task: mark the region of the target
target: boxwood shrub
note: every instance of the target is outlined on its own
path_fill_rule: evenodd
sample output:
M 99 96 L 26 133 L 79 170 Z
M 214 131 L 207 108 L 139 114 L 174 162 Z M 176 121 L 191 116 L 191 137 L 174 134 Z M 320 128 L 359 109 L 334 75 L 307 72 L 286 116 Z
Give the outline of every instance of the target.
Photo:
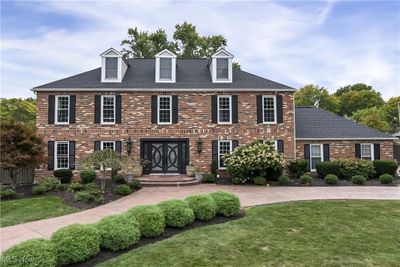
M 165 225 L 165 218 L 162 210 L 160 207 L 153 205 L 144 205 L 142 206 L 138 206 L 131 209 L 127 212 L 128 216 L 132 218 L 132 217 L 138 222 L 140 230 L 142 236 L 149 237 L 156 237 L 161 235 L 164 233 Z
M 340 166 L 339 162 L 335 161 L 324 161 L 316 164 L 316 170 L 319 177 L 319 178 L 324 179 L 328 174 L 332 174 L 338 176 L 336 177 L 340 176 Z
M 201 221 L 209 221 L 213 219 L 216 215 L 217 211 L 217 207 L 216 204 L 211 196 L 207 195 L 197 195 L 193 196 L 190 196 L 185 199 L 189 206 L 193 211 L 196 219 L 197 219 Z
M 290 161 L 287 166 L 289 173 L 295 177 L 299 177 L 307 172 L 308 165 L 308 161 L 306 160 L 301 159 L 299 160 Z
M 165 222 L 167 226 L 181 228 L 193 222 L 195 218 L 194 216 L 194 212 L 193 211 L 185 201 L 179 200 L 169 200 L 167 201 L 161 202 L 161 203 L 157 205 L 161 208 L 164 214 L 165 218 Z
M 73 176 L 73 174 L 72 170 L 68 169 L 58 169 L 53 172 L 53 175 L 58 178 L 61 182 L 62 183 L 70 183 Z
M 1 266 L 8 267 L 48 267 L 57 265 L 57 259 L 54 244 L 48 240 L 38 238 L 29 240 L 14 246 L 5 251 L 2 255 L 0 259 Z
M 136 243 L 140 238 L 140 232 L 139 225 L 137 221 L 125 214 L 120 214 L 122 215 L 109 216 L 102 219 L 96 226 L 100 233 L 101 241 L 101 247 L 107 249 L 114 251 L 123 250 Z
M 353 184 L 361 185 L 365 184 L 366 180 L 366 178 L 364 176 L 360 175 L 356 175 L 351 178 Z
M 84 261 L 94 256 L 99 253 L 100 249 L 100 240 L 101 242 L 100 234 L 96 227 L 92 225 L 74 224 L 62 228 L 57 231 L 52 235 L 51 240 L 55 247 L 58 265 L 64 265 Z
M 210 195 L 213 199 L 216 205 L 217 209 L 217 213 L 222 215 L 226 217 L 238 216 L 240 212 L 240 199 L 235 195 L 230 193 L 219 191 L 217 192 L 211 193 Z
M 324 179 L 325 183 L 330 185 L 334 185 L 338 184 L 339 180 L 337 176 L 338 175 L 333 174 L 329 174 L 327 175 L 326 175 Z
M 301 184 L 303 184 L 308 185 L 312 183 L 313 178 L 309 175 L 303 174 L 305 175 L 300 176 L 300 180 Z
M 0 191 L 0 199 L 11 199 L 15 197 L 16 196 L 16 192 L 12 189 L 11 188 L 7 188 Z
M 388 174 L 394 176 L 396 173 L 398 167 L 398 163 L 396 161 L 392 160 L 374 160 L 373 163 L 375 169 L 376 175 L 376 177 L 379 177 L 384 174 Z
M 285 175 L 284 175 L 280 177 L 279 178 L 278 180 L 280 185 L 288 185 L 290 181 L 289 177 Z
M 254 184 L 259 185 L 263 185 L 265 186 L 267 182 L 266 183 L 266 178 L 262 176 L 257 176 L 253 178 L 253 180 Z
M 36 195 L 40 195 L 44 193 L 45 191 L 46 193 L 46 191 L 45 187 L 41 185 L 36 185 L 38 186 L 33 186 L 32 189 L 32 193 Z
M 392 175 L 388 174 L 383 174 L 379 176 L 379 181 L 383 184 L 388 184 L 392 183 L 394 179 Z
M 127 195 L 131 193 L 132 193 L 132 189 L 127 185 L 123 184 L 124 185 L 117 185 L 119 186 L 115 187 L 114 192 L 115 193 L 119 195 Z
M 94 181 L 96 177 L 96 173 L 94 169 L 85 169 L 80 171 L 80 178 L 82 183 L 90 183 Z

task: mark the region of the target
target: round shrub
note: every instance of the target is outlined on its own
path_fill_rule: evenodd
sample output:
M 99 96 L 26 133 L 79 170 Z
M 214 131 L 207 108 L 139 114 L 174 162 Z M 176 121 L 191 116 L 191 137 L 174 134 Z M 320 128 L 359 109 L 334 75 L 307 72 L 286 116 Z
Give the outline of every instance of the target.
M 326 175 L 324 179 L 325 183 L 330 185 L 334 185 L 338 184 L 339 180 L 337 176 L 333 174 L 330 174 Z
M 119 195 L 127 195 L 131 193 L 132 191 L 132 189 L 127 185 L 119 185 L 114 189 L 114 193 L 118 194 Z
M 80 201 L 89 202 L 94 201 L 96 198 L 96 196 L 90 192 L 84 191 L 80 191 L 82 192 L 76 192 L 74 196 L 74 198 L 76 201 Z
M 226 217 L 230 217 L 239 215 L 240 211 L 240 199 L 235 195 L 230 193 L 219 191 L 210 194 L 216 205 L 217 209 L 217 213 L 222 215 Z
M 356 175 L 351 178 L 353 184 L 361 185 L 365 184 L 366 180 L 367 179 L 363 176 L 359 175 Z
M 44 193 L 45 191 L 46 193 L 46 191 L 44 186 L 39 185 L 37 186 L 33 186 L 32 189 L 32 193 L 36 195 L 40 195 Z
M 42 181 L 38 184 L 44 187 L 46 191 L 51 191 L 55 190 L 58 184 L 60 184 L 60 183 L 59 179 L 53 176 L 47 176 L 49 177 L 44 177 Z
M 203 178 L 202 182 L 205 183 L 215 183 L 216 179 L 215 175 L 212 173 L 205 173 L 203 174 Z
M 10 199 L 15 197 L 16 196 L 16 192 L 12 189 L 11 188 L 7 188 L 5 189 L 0 191 L 0 199 Z
M 66 184 L 58 184 L 55 189 L 57 191 L 61 191 L 59 192 L 63 191 L 66 191 L 68 189 L 68 185 Z
M 110 216 L 103 218 L 100 222 L 96 224 L 98 231 L 99 229 L 101 240 L 101 247 L 107 249 L 114 251 L 123 250 L 136 243 L 140 238 L 140 232 L 139 225 L 134 219 L 130 218 L 125 214 L 121 214 L 123 215 Z
M 275 168 L 267 168 L 265 171 L 266 175 L 266 179 L 272 181 L 277 181 L 280 176 L 281 176 L 283 172 L 283 168 L 282 166 L 278 166 Z
M 62 183 L 70 183 L 73 176 L 73 174 L 72 170 L 68 169 L 58 169 L 53 172 L 53 175 L 58 178 L 61 182 Z
M 81 183 L 77 182 L 73 182 L 75 183 L 71 183 L 68 187 L 68 191 L 73 192 L 81 191 L 84 187 Z
M 53 243 L 48 240 L 38 238 L 29 240 L 14 246 L 5 251 L 2 256 L 1 261 L 1 266 L 8 267 L 8 266 L 19 267 L 32 267 L 57 266 L 57 261 L 56 252 Z
M 167 226 L 181 228 L 193 222 L 195 218 L 194 217 L 194 213 L 193 211 L 185 201 L 179 200 L 170 200 L 162 202 L 158 205 L 161 208 L 164 214 L 165 218 L 165 222 Z
M 262 185 L 265 186 L 267 182 L 266 181 L 265 177 L 261 176 L 257 176 L 253 178 L 253 180 L 254 184 L 258 185 Z
M 301 184 L 303 184 L 308 185 L 312 183 L 313 178 L 311 176 L 307 175 L 302 175 L 301 177 L 300 175 L 300 180 Z
M 162 210 L 160 207 L 152 205 L 145 205 L 139 206 L 133 208 L 128 211 L 128 215 L 136 220 L 139 224 L 140 231 L 142 236 L 149 237 L 156 237 L 161 235 L 164 233 L 165 223 L 165 218 Z
M 217 208 L 216 204 L 211 196 L 203 195 L 196 195 L 194 196 L 190 196 L 185 199 L 189 206 L 193 211 L 195 216 L 195 219 L 197 219 L 201 221 L 210 221 L 216 216 Z
M 280 185 L 288 185 L 290 181 L 289 177 L 287 176 L 280 176 L 278 180 Z
M 394 179 L 392 175 L 388 174 L 383 174 L 379 176 L 379 181 L 383 184 L 388 184 L 392 183 Z
M 90 183 L 94 181 L 96 177 L 96 173 L 94 169 L 85 169 L 80 171 L 80 178 L 82 183 Z
M 338 176 L 340 175 L 340 166 L 339 162 L 335 161 L 324 161 L 316 164 L 316 170 L 319 177 L 319 178 L 323 178 L 327 176 L 328 174 L 332 174 Z
M 84 261 L 94 256 L 99 253 L 100 249 L 100 234 L 94 225 L 74 224 L 67 226 L 60 229 L 53 234 L 50 241 L 54 244 L 56 251 L 57 261 L 58 265 L 64 265 Z
M 396 161 L 392 160 L 374 160 L 373 163 L 376 173 L 376 177 L 379 177 L 384 174 L 388 174 L 394 176 L 396 173 L 398 167 L 398 163 Z
M 117 174 L 112 177 L 112 178 L 116 183 L 121 184 L 125 184 L 126 182 L 125 178 L 124 176 L 120 174 Z
M 134 179 L 128 184 L 131 189 L 134 190 L 138 190 L 142 188 L 142 187 L 139 181 L 135 179 Z

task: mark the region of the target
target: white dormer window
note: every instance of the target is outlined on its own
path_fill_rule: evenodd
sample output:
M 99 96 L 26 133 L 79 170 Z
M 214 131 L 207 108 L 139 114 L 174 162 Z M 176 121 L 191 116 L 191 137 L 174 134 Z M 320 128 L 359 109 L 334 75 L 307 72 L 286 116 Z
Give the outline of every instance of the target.
M 105 58 L 105 67 L 106 65 L 105 72 L 105 78 L 108 79 L 117 79 L 118 77 L 118 58 L 114 57 L 107 57 L 109 58 Z
M 176 79 L 176 55 L 169 51 L 169 50 L 166 49 L 155 55 L 155 81 L 158 83 L 175 83 Z
M 229 70 L 229 66 L 228 68 L 229 63 L 229 59 L 227 58 L 217 58 L 217 62 L 216 60 L 217 66 L 217 80 L 228 80 L 229 78 L 229 73 L 228 75 Z
M 124 76 L 128 68 L 128 62 L 124 59 L 122 54 L 114 48 L 111 48 L 104 52 L 100 55 L 102 59 L 101 80 L 103 82 L 115 82 L 119 83 L 122 82 Z
M 213 55 L 212 55 L 210 67 L 210 71 L 212 78 L 213 83 L 231 83 L 232 81 L 232 63 L 233 55 L 228 52 L 224 49 L 220 49 L 218 52 Z

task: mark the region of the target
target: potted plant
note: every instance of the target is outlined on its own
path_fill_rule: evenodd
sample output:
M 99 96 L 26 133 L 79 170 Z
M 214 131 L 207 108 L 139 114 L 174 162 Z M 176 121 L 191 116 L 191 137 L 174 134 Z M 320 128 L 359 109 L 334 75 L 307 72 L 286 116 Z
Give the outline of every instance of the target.
M 196 168 L 192 163 L 188 163 L 190 164 L 186 166 L 186 175 L 189 177 L 193 177 L 195 176 Z
M 148 161 L 143 159 L 135 159 L 130 157 L 124 162 L 124 166 L 122 172 L 127 176 L 128 180 L 132 179 L 133 177 L 138 178 L 136 177 L 141 177 L 143 173 L 143 166 L 146 164 L 148 164 Z

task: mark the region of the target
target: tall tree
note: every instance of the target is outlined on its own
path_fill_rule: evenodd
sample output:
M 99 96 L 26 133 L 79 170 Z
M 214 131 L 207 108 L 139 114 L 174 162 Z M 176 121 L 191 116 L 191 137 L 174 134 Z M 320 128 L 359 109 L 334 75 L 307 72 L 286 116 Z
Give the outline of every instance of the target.
M 391 132 L 393 132 L 400 131 L 399 125 L 400 127 L 399 116 L 399 110 L 400 96 L 396 96 L 389 99 L 385 104 L 385 109 L 388 116 L 388 121 L 391 127 Z
M 296 106 L 312 106 L 317 107 L 336 113 L 338 110 L 338 103 L 336 97 L 330 95 L 328 91 L 323 87 L 317 86 L 319 85 L 314 85 L 310 84 L 303 87 L 296 91 L 294 95 L 295 101 Z
M 384 108 L 371 107 L 373 108 L 368 108 L 359 110 L 354 113 L 352 117 L 356 122 L 360 123 L 369 127 L 374 128 L 383 132 L 388 132 L 392 129 L 387 121 L 387 114 Z
M 366 91 L 371 91 L 373 90 L 372 86 L 367 85 L 362 83 L 355 83 L 357 84 L 349 85 L 345 86 L 338 89 L 335 93 L 336 96 L 340 96 L 345 93 L 352 91 L 363 91 L 368 90 Z
M 23 99 L 19 98 L 12 98 L 8 99 L 4 98 L 0 98 L 0 116 L 3 121 L 10 121 L 14 120 L 33 128 L 35 127 L 36 111 L 36 100 L 32 98 Z

